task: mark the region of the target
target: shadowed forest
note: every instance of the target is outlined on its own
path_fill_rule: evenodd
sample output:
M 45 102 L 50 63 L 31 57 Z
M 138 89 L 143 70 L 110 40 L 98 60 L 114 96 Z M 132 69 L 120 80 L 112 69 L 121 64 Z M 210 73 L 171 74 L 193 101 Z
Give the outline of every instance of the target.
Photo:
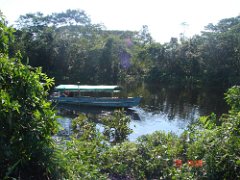
M 90 18 L 86 15 L 84 11 L 76 10 L 69 10 L 62 13 L 55 13 L 45 16 L 41 13 L 27 14 L 20 17 L 16 23 L 16 28 L 14 33 L 15 41 L 9 48 L 10 57 L 20 50 L 25 64 L 28 64 L 34 67 L 42 67 L 43 72 L 50 76 L 55 78 L 56 83 L 69 82 L 73 83 L 80 82 L 83 84 L 118 84 L 134 80 L 144 80 L 148 82 L 160 83 L 167 82 L 187 82 L 192 83 L 203 84 L 207 83 L 230 86 L 240 81 L 240 38 L 239 34 L 240 22 L 240 16 L 236 17 L 223 19 L 216 24 L 208 24 L 200 35 L 196 35 L 192 37 L 185 37 L 183 32 L 179 39 L 174 37 L 171 38 L 168 43 L 162 44 L 154 41 L 145 24 L 139 32 L 125 31 L 106 31 L 103 25 L 96 24 L 92 24 Z

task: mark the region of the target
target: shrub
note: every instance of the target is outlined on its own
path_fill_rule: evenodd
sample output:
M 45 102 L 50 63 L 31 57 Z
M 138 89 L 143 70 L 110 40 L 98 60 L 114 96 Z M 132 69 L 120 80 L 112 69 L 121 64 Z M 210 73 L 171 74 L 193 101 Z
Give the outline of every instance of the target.
M 221 124 L 217 125 L 217 120 L 215 115 L 205 116 L 207 117 L 201 117 L 197 124 L 193 125 L 191 133 L 189 130 L 190 137 L 190 141 L 188 149 L 188 158 L 193 159 L 202 159 L 204 162 L 204 166 L 202 170 L 204 173 L 197 175 L 210 179 L 240 179 L 240 161 L 239 157 L 240 151 L 240 108 L 239 104 L 240 100 L 240 87 L 235 86 L 235 87 L 230 88 L 226 94 L 226 101 L 230 106 L 230 110 L 228 114 L 223 114 L 219 121 Z
M 114 143 L 120 143 L 127 139 L 127 136 L 132 133 L 132 129 L 128 127 L 131 120 L 130 117 L 126 116 L 124 112 L 124 110 L 115 110 L 113 114 L 107 117 L 102 119 L 102 121 L 104 124 L 104 133 L 108 138 L 108 139 Z
M 8 40 L 11 36 L 11 29 L 6 27 L 3 19 L 1 16 L 0 23 L 1 28 L 0 51 L 0 122 L 0 175 L 0 179 L 6 178 L 33 179 L 46 179 L 54 176 L 57 171 L 57 164 L 54 153 L 54 144 L 51 135 L 57 131 L 57 122 L 55 118 L 55 114 L 51 106 L 51 103 L 47 101 L 48 91 L 51 85 L 53 85 L 53 80 L 48 78 L 45 74 L 42 73 L 40 68 L 34 69 L 21 63 L 21 57 L 19 53 L 15 58 L 10 59 L 7 54 L 8 50 Z
M 67 172 L 62 176 L 68 179 L 90 179 L 88 180 L 97 179 L 107 179 L 107 175 L 102 172 L 102 164 L 101 157 L 102 153 L 106 151 L 109 147 L 104 138 L 102 134 L 98 132 L 96 128 L 96 124 L 89 121 L 85 115 L 81 114 L 77 118 L 73 120 L 72 125 L 73 133 L 69 141 L 65 142 L 67 143 L 63 145 L 62 157 L 64 158 L 64 166 Z

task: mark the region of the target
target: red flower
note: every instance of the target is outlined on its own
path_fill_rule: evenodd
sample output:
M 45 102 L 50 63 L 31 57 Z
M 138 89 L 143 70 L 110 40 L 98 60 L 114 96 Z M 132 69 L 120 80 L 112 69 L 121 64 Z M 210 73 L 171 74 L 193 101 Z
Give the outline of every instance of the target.
M 188 166 L 193 167 L 202 167 L 203 165 L 203 161 L 201 160 L 188 160 Z
M 174 165 L 179 168 L 180 167 L 182 166 L 182 160 L 178 159 L 174 160 Z
M 194 161 L 192 160 L 188 160 L 188 166 L 193 167 L 194 165 Z
M 203 161 L 201 160 L 196 160 L 195 163 L 195 167 L 202 167 L 203 165 Z

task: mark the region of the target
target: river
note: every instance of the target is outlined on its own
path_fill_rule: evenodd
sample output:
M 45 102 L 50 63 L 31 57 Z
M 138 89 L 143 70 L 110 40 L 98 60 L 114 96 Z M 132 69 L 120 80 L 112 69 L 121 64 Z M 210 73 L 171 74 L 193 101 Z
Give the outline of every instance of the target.
M 143 96 L 140 105 L 126 110 L 126 114 L 130 116 L 131 120 L 130 127 L 134 132 L 128 137 L 130 141 L 134 141 L 139 136 L 151 133 L 155 131 L 160 130 L 167 132 L 173 132 L 179 135 L 191 123 L 197 120 L 201 116 L 208 115 L 212 112 L 216 113 L 218 117 L 223 113 L 227 113 L 228 107 L 224 100 L 224 94 L 227 89 L 216 87 L 194 87 L 162 85 L 150 85 L 142 83 L 140 84 L 132 84 L 124 86 L 127 91 L 123 92 L 129 96 Z M 73 106 L 58 106 L 58 114 L 61 116 L 58 120 L 64 128 L 61 134 L 69 134 L 70 132 L 71 120 L 80 113 L 86 114 L 89 118 L 97 120 L 100 116 L 106 116 L 114 111 L 112 110 L 114 109 L 104 108 Z M 101 131 L 101 124 L 98 125 Z

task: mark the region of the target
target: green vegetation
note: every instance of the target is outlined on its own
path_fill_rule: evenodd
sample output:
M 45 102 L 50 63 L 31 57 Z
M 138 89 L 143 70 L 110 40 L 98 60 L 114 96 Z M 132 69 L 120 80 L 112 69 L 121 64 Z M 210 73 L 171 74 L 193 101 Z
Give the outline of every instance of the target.
M 0 179 L 11 177 L 17 177 L 21 179 L 33 178 L 46 179 L 56 175 L 57 176 L 58 167 L 54 150 L 54 142 L 52 138 L 53 133 L 57 132 L 57 123 L 55 117 L 55 113 L 47 99 L 49 87 L 53 84 L 53 80 L 48 78 L 45 74 L 42 73 L 40 68 L 35 69 L 29 66 L 22 65 L 20 54 L 17 54 L 14 58 L 10 58 L 7 56 L 9 40 L 13 40 L 11 35 L 12 29 L 5 26 L 4 19 L 1 17 L 0 25 L 1 29 L 0 66 L 0 149 L 1 154 L 0 159 Z
M 58 130 L 55 113 L 50 103 L 47 99 L 49 89 L 53 84 L 53 79 L 49 78 L 37 68 L 22 64 L 21 60 L 29 58 L 29 64 L 36 66 L 42 66 L 45 72 L 63 80 L 73 76 L 77 80 L 99 82 L 105 82 L 100 78 L 109 73 L 114 80 L 128 79 L 128 75 L 136 75 L 139 71 L 141 76 L 147 75 L 148 78 L 157 77 L 156 80 L 174 79 L 179 75 L 191 80 L 216 77 L 227 82 L 235 82 L 239 77 L 239 17 L 221 21 L 217 26 L 208 26 L 210 32 L 205 32 L 202 37 L 195 37 L 190 40 L 183 39 L 180 45 L 174 38 L 170 43 L 163 46 L 159 44 L 153 43 L 145 26 L 138 41 L 130 41 L 135 45 L 123 44 L 126 34 L 110 32 L 111 37 L 97 26 L 93 26 L 83 12 L 69 11 L 65 13 L 55 14 L 47 18 L 40 14 L 23 16 L 20 20 L 21 30 L 15 32 L 17 41 L 13 42 L 13 29 L 7 27 L 3 17 L 0 18 L 0 149 L 0 179 L 140 179 L 240 179 L 240 86 L 231 87 L 226 94 L 226 101 L 230 107 L 229 112 L 218 119 L 214 114 L 201 118 L 180 136 L 169 133 L 159 132 L 140 137 L 136 142 L 127 142 L 126 137 L 132 131 L 128 127 L 129 120 L 121 111 L 117 111 L 114 115 L 107 120 L 103 120 L 105 128 L 105 134 L 98 131 L 95 123 L 90 122 L 83 114 L 73 121 L 73 133 L 69 140 L 55 142 L 52 137 Z M 119 49 L 122 53 L 123 60 L 132 57 L 131 67 L 123 69 L 118 65 Z M 84 30 L 81 34 L 72 34 L 70 29 Z M 96 68 L 93 77 L 86 68 Z M 176 57 L 176 51 L 183 56 L 182 61 Z M 115 143 L 111 143 L 109 137 L 114 137 Z M 69 12 L 74 19 L 69 21 Z M 184 47 L 189 51 L 178 51 Z M 23 57 L 17 52 L 20 48 Z M 196 160 L 203 162 L 196 165 Z M 128 67 L 125 63 L 122 67 Z M 135 36 L 126 36 L 131 38 Z M 157 74 L 153 76 L 153 72 Z
M 19 50 L 31 66 L 36 67 L 41 66 L 44 72 L 51 77 L 55 77 L 56 83 L 71 82 L 80 82 L 84 84 L 113 84 L 138 80 L 146 80 L 150 82 L 167 82 L 184 82 L 200 84 L 211 83 L 225 85 L 229 87 L 240 81 L 240 40 L 239 36 L 240 24 L 240 16 L 224 19 L 220 21 L 215 25 L 211 24 L 207 25 L 201 35 L 196 35 L 190 38 L 185 37 L 183 33 L 180 39 L 175 38 L 171 38 L 170 42 L 162 44 L 155 42 L 152 38 L 147 26 L 143 26 L 142 30 L 138 32 L 124 31 L 106 31 L 103 26 L 96 24 L 92 24 L 90 19 L 83 11 L 69 10 L 63 13 L 56 13 L 46 16 L 40 13 L 28 14 L 19 18 L 16 28 L 15 36 L 17 41 L 10 47 L 10 55 L 14 55 Z
M 231 107 L 229 113 L 222 115 L 220 119 L 216 119 L 215 113 L 201 118 L 196 123 L 190 126 L 185 132 L 178 136 L 171 133 L 159 132 L 158 131 L 152 134 L 139 137 L 136 142 L 123 141 L 116 144 L 110 144 L 108 139 L 96 129 L 96 124 L 89 122 L 85 116 L 81 116 L 73 121 L 73 135 L 67 143 L 67 147 L 63 153 L 70 171 L 70 177 L 86 179 L 97 179 L 100 177 L 103 179 L 109 178 L 124 179 L 182 179 L 236 179 L 240 178 L 240 141 L 239 137 L 240 133 L 240 108 L 239 104 L 240 100 L 240 87 L 235 86 L 228 90 L 226 94 L 226 100 Z M 107 120 L 105 126 L 112 127 L 112 122 L 108 123 Z M 176 161 L 181 161 L 180 165 L 176 165 Z M 117 115 L 115 112 L 115 118 L 119 116 L 120 110 Z M 74 166 L 74 170 L 70 169 Z
M 113 115 L 111 115 L 105 118 L 102 118 L 102 123 L 105 124 L 104 127 L 104 136 L 105 134 L 108 138 L 108 140 L 114 143 L 118 143 L 122 142 L 127 139 L 127 136 L 132 133 L 132 131 L 129 127 L 130 121 L 131 121 L 130 117 L 129 117 L 124 114 L 124 110 L 116 110 Z

